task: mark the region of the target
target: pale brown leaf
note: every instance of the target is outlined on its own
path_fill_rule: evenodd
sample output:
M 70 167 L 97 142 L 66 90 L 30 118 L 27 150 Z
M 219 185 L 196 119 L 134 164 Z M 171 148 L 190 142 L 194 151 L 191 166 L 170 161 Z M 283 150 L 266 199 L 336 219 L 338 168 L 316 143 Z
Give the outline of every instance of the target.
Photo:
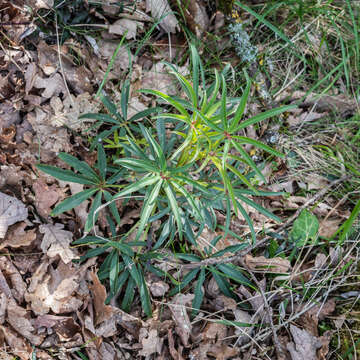
M 292 335 L 294 342 L 289 342 L 287 345 L 287 349 L 290 353 L 291 357 L 291 360 L 317 360 L 317 351 L 322 345 L 319 339 L 309 333 L 305 330 L 301 330 L 301 329 L 291 324 L 290 327 L 290 331 Z
M 6 233 L 9 226 L 19 221 L 23 221 L 23 220 L 27 219 L 28 213 L 26 208 L 24 204 L 16 198 L 7 195 L 3 193 L 0 193 L 0 239 L 4 238 Z
M 44 224 L 39 227 L 39 231 L 44 234 L 44 236 L 41 245 L 41 250 L 45 253 L 51 258 L 59 255 L 65 264 L 69 263 L 74 259 L 79 258 L 69 247 L 73 239 L 73 235 L 71 232 L 63 230 L 63 224 L 57 224 L 53 225 L 49 224 Z
M 244 259 L 246 264 L 250 270 L 258 272 L 282 273 L 287 273 L 291 269 L 291 265 L 289 260 L 280 257 L 270 258 L 266 258 L 263 256 L 254 257 L 248 253 Z

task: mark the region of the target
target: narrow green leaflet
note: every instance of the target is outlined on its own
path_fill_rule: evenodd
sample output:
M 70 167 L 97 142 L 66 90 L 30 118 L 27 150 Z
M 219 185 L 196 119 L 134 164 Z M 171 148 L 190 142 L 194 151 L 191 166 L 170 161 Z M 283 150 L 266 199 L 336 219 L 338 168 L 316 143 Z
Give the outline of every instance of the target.
M 160 176 L 150 176 L 136 182 L 128 186 L 124 189 L 118 193 L 113 196 L 113 199 L 115 199 L 123 197 L 132 193 L 138 191 L 147 186 L 149 186 L 153 184 L 161 179 Z
M 148 220 L 156 204 L 156 200 L 158 196 L 164 180 L 160 179 L 154 186 L 152 190 L 147 192 L 147 196 L 142 208 L 139 225 L 138 231 L 135 240 L 136 241 L 143 235 L 143 231 L 145 227 L 148 223 Z
M 91 197 L 92 195 L 98 191 L 97 187 L 96 188 L 88 189 L 80 192 L 66 199 L 56 206 L 51 213 L 52 217 L 60 214 L 66 211 L 70 210 L 79 205 L 84 201 Z
M 95 185 L 96 183 L 97 182 L 89 178 L 79 174 L 75 174 L 75 173 L 69 170 L 66 170 L 52 166 L 48 165 L 41 164 L 37 164 L 36 167 L 40 170 L 60 180 L 72 182 L 87 185 Z
M 98 191 L 98 192 L 93 200 L 92 204 L 89 211 L 87 219 L 85 225 L 84 230 L 85 232 L 89 232 L 93 227 L 99 215 L 99 213 L 98 211 L 95 215 L 95 211 L 100 207 L 101 203 L 102 195 L 102 191 Z
M 192 305 L 193 310 L 192 311 L 192 317 L 195 317 L 199 311 L 204 295 L 204 291 L 202 290 L 203 284 L 205 280 L 205 269 L 206 268 L 202 267 L 196 284 L 193 302 Z
M 180 215 L 180 212 L 176 198 L 176 196 L 173 191 L 168 181 L 166 179 L 165 183 L 166 185 L 164 189 L 166 193 L 170 203 L 171 208 L 173 212 L 174 217 L 177 224 L 179 235 L 180 241 L 182 238 L 183 234 L 182 227 L 182 223 Z
M 99 181 L 99 177 L 95 171 L 84 161 L 81 161 L 75 157 L 69 154 L 62 152 L 57 156 L 66 163 L 71 166 L 76 170 L 83 174 L 86 177 L 90 178 L 95 181 L 93 182 L 97 182 Z

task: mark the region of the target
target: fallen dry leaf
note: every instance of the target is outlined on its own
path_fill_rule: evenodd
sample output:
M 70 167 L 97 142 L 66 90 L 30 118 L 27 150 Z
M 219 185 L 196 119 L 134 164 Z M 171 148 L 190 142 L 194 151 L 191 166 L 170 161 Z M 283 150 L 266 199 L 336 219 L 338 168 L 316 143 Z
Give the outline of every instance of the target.
M 34 182 L 32 187 L 35 193 L 35 206 L 38 212 L 41 217 L 46 218 L 50 215 L 51 208 L 59 199 L 61 195 L 61 191 L 56 184 L 49 186 L 46 183 L 43 178 L 39 178 Z
M 255 257 L 249 254 L 247 254 L 244 259 L 246 264 L 250 270 L 258 272 L 282 273 L 287 273 L 291 269 L 291 265 L 289 260 L 278 257 L 268 259 L 263 256 Z
M 0 287 L 6 294 L 9 299 L 13 297 L 20 303 L 22 303 L 24 299 L 24 295 L 26 290 L 26 286 L 24 281 L 21 276 L 18 270 L 13 264 L 9 258 L 5 256 L 0 256 L 0 268 L 1 272 Z M 10 287 L 7 282 L 7 281 L 10 281 Z M 8 292 L 11 288 L 10 293 Z
M 63 230 L 64 225 L 59 223 L 54 225 L 50 224 L 41 225 L 38 230 L 45 235 L 44 236 L 41 245 L 41 250 L 51 258 L 59 255 L 65 264 L 70 263 L 74 259 L 80 258 L 69 247 L 73 239 L 73 235 L 70 231 Z
M 29 340 L 33 344 L 37 346 L 41 344 L 44 338 L 44 335 L 38 336 L 40 335 L 35 334 L 35 329 L 32 323 L 32 319 L 30 318 L 30 314 L 24 309 L 16 304 L 15 300 L 10 299 L 7 306 L 7 315 L 6 320 L 12 327 L 15 330 L 25 338 Z
M 27 231 L 24 230 L 27 226 L 26 222 L 21 222 L 21 223 L 13 225 L 9 230 L 6 235 L 4 241 L 0 245 L 0 249 L 2 249 L 9 246 L 9 247 L 16 248 L 29 246 L 36 238 L 36 229 L 32 229 Z
M 174 360 L 184 360 L 184 359 L 181 355 L 175 348 L 175 344 L 174 339 L 172 333 L 172 331 L 169 327 L 168 332 L 168 338 L 169 350 L 171 355 L 173 359 Z
M 151 294 L 155 297 L 160 297 L 164 296 L 169 289 L 169 285 L 165 282 L 161 281 L 151 282 L 150 288 Z
M 78 294 L 80 285 L 84 280 L 84 273 L 87 266 L 87 263 L 80 267 L 76 267 L 73 263 L 66 264 L 60 260 L 56 270 L 53 265 L 49 259 L 44 259 L 31 278 L 30 284 L 25 295 L 25 300 L 29 303 L 32 310 L 35 314 L 40 315 L 47 314 L 51 310 L 56 314 L 63 314 L 77 311 L 83 304 L 84 300 L 88 295 L 84 293 L 84 288 L 81 287 L 82 291 Z
M 147 333 L 144 335 L 139 337 L 141 337 L 142 348 L 139 353 L 141 356 L 148 357 L 155 353 L 160 354 L 161 354 L 161 350 L 163 342 L 163 339 L 160 338 L 157 330 L 155 329 L 150 329 L 148 332 L 146 329 L 142 328 L 140 331 L 140 335 L 143 330 Z
M 33 351 L 31 345 L 22 337 L 21 337 L 14 331 L 9 328 L 0 325 L 0 330 L 3 334 L 2 339 L 3 337 L 11 350 L 11 354 L 12 353 L 17 356 L 22 360 L 27 360 L 31 359 L 31 355 Z
M 107 296 L 105 286 L 102 285 L 97 276 L 94 272 L 90 272 L 90 276 L 93 283 L 90 287 L 92 293 L 95 311 L 95 326 L 96 326 L 105 321 L 110 319 L 114 313 L 114 307 L 107 305 L 105 305 L 105 301 Z
M 137 32 L 137 28 L 143 28 L 143 24 L 140 22 L 128 19 L 123 18 L 116 21 L 112 24 L 109 26 L 108 30 L 110 34 L 113 34 L 122 35 L 127 31 L 126 35 L 126 39 L 136 39 Z
M 326 317 L 334 312 L 336 307 L 336 303 L 334 299 L 329 299 L 325 304 L 315 306 L 306 312 L 300 317 L 299 322 L 308 332 L 314 336 L 318 336 L 318 322 L 325 319 Z
M 192 330 L 192 327 L 185 305 L 191 302 L 194 298 L 194 294 L 177 294 L 173 299 L 170 304 L 170 308 L 172 315 L 173 319 L 176 324 L 176 331 L 180 338 L 184 346 L 188 346 L 189 340 L 190 335 Z
M 72 339 L 76 334 L 80 332 L 81 329 L 79 325 L 75 323 L 74 318 L 66 316 L 60 316 L 47 314 L 45 315 L 41 315 L 37 317 L 34 321 L 33 326 L 38 329 L 45 328 L 49 333 L 52 328 L 59 336 L 61 341 L 68 341 Z
M 159 24 L 167 33 L 175 33 L 179 27 L 178 22 L 169 5 L 167 0 L 146 0 L 146 11 L 151 13 L 152 17 L 156 20 L 162 19 Z
M 290 327 L 290 331 L 292 335 L 294 342 L 289 342 L 287 345 L 287 349 L 290 353 L 292 360 L 317 360 L 317 351 L 322 345 L 320 340 L 316 337 L 312 335 L 305 330 L 301 330 L 301 329 L 291 324 Z
M 26 208 L 24 204 L 20 201 L 14 197 L 9 196 L 3 193 L 0 193 L 0 239 L 4 238 L 6 233 L 9 226 L 17 222 L 27 219 L 28 213 Z
M 319 236 L 324 236 L 322 237 L 330 238 L 338 229 L 340 225 L 343 221 L 344 220 L 340 218 L 336 218 L 334 219 L 329 219 L 320 221 L 319 228 Z

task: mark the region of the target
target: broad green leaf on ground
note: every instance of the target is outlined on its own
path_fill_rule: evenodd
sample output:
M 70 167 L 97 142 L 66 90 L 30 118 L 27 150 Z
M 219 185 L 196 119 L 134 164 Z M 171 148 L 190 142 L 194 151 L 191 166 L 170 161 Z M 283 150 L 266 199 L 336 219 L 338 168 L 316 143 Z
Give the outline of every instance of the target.
M 290 240 L 294 243 L 299 247 L 303 246 L 309 243 L 310 240 L 314 241 L 318 232 L 319 227 L 319 223 L 317 217 L 308 210 L 304 209 L 300 214 L 298 218 L 294 221 L 293 227 L 290 233 Z

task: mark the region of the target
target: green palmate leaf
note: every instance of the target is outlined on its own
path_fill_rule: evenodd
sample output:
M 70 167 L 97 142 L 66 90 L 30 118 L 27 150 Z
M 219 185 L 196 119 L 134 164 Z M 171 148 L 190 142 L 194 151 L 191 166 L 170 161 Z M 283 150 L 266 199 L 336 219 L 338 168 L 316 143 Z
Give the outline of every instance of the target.
M 206 268 L 202 267 L 197 281 L 194 294 L 195 296 L 193 300 L 192 307 L 193 308 L 192 313 L 192 317 L 195 317 L 200 309 L 201 304 L 203 300 L 204 292 L 202 289 L 204 281 L 205 281 L 205 269 Z
M 235 194 L 238 199 L 244 202 L 252 207 L 264 215 L 280 223 L 281 221 L 282 220 L 271 212 L 267 210 L 263 207 L 255 202 L 251 200 L 245 196 L 242 195 L 240 191 L 235 190 Z
M 152 114 L 155 113 L 163 111 L 164 110 L 160 107 L 155 107 L 147 109 L 146 109 L 142 111 L 137 113 L 131 117 L 131 118 L 127 121 L 132 122 L 139 120 Z
M 115 294 L 116 285 L 119 273 L 119 256 L 117 251 L 113 251 L 110 263 L 109 278 L 110 285 L 110 289 L 111 293 Z
M 79 119 L 92 119 L 100 121 L 102 123 L 109 123 L 118 125 L 119 123 L 119 121 L 113 118 L 109 115 L 105 114 L 87 113 L 80 116 L 79 115 Z
M 258 168 L 255 163 L 247 153 L 242 147 L 242 146 L 235 141 L 231 139 L 231 143 L 240 154 L 242 157 L 244 161 L 259 177 L 264 183 L 266 183 L 266 179 Z
M 236 142 L 240 144 L 244 144 L 242 143 L 249 144 L 254 145 L 254 146 L 263 150 L 275 156 L 277 156 L 283 158 L 285 157 L 285 155 L 262 143 L 258 141 L 247 137 L 239 136 L 233 136 L 233 138 L 237 140 Z M 235 142 L 236 141 L 232 142 L 235 143 Z
M 225 276 L 216 269 L 215 267 L 211 266 L 209 269 L 211 272 L 216 282 L 219 287 L 220 291 L 225 295 L 236 300 L 236 295 L 231 291 L 231 287 L 230 283 L 226 280 Z
M 304 209 L 300 214 L 298 218 L 294 222 L 293 227 L 289 235 L 291 240 L 291 241 L 295 243 L 297 247 L 301 247 L 316 239 L 319 227 L 319 223 L 317 217 L 308 210 Z
M 93 227 L 99 215 L 99 213 L 98 211 L 95 215 L 95 211 L 100 207 L 101 203 L 102 195 L 102 191 L 98 191 L 98 192 L 93 200 L 92 204 L 90 208 L 89 212 L 85 225 L 84 230 L 85 232 L 89 232 Z
M 173 296 L 178 293 L 188 285 L 197 275 L 200 270 L 200 268 L 196 268 L 188 272 L 184 277 L 182 283 L 172 289 L 168 294 L 169 297 Z
M 105 152 L 103 147 L 102 144 L 99 143 L 97 147 L 97 163 L 100 174 L 102 179 L 105 180 L 106 176 L 107 168 L 107 161 Z
M 141 124 L 140 123 L 140 128 L 144 136 L 150 145 L 151 149 L 153 152 L 153 156 L 159 160 L 162 171 L 164 171 L 166 167 L 166 160 L 163 152 L 160 146 L 155 140 L 147 129 Z
M 92 179 L 79 174 L 75 174 L 75 173 L 69 170 L 66 170 L 58 168 L 53 166 L 40 164 L 37 164 L 36 167 L 40 170 L 60 180 L 72 182 L 87 185 L 95 185 L 96 181 L 92 180 Z
M 154 209 L 156 205 L 156 200 L 158 196 L 164 180 L 160 179 L 153 187 L 154 188 L 148 190 L 147 193 L 146 199 L 143 205 L 140 219 L 138 231 L 135 240 L 136 241 L 143 235 L 143 231 L 145 227 L 148 223 L 148 220 Z
M 120 198 L 133 193 L 134 192 L 138 191 L 147 186 L 149 186 L 155 183 L 161 179 L 161 177 L 157 175 L 155 176 L 150 176 L 136 182 L 128 186 L 124 189 L 112 197 L 115 199 Z
M 135 290 L 136 283 L 134 279 L 130 276 L 128 281 L 127 284 L 125 292 L 121 306 L 121 308 L 125 311 L 129 312 L 131 308 L 131 304 L 132 304 L 134 298 Z
M 193 197 L 183 186 L 179 184 L 174 181 L 171 181 L 171 183 L 176 190 L 183 194 L 186 199 L 191 206 L 193 210 L 200 220 L 202 221 L 204 220 L 197 205 L 196 205 L 195 201 Z
M 227 117 L 227 108 L 226 110 L 227 102 L 227 93 L 226 82 L 224 77 L 222 74 L 221 79 L 222 85 L 221 104 L 221 114 L 220 112 L 222 124 L 224 130 L 226 131 L 228 130 Z
M 249 280 L 243 274 L 237 267 L 231 264 L 218 264 L 218 269 L 227 277 L 241 284 L 249 286 L 253 286 Z
M 112 196 L 108 191 L 104 191 L 104 196 L 106 201 L 109 202 L 108 206 L 112 215 L 117 223 L 120 224 L 120 217 L 118 209 L 116 205 L 116 201 L 114 201 Z
M 245 74 L 247 82 L 247 83 L 246 87 L 236 111 L 231 123 L 230 130 L 229 130 L 232 134 L 238 125 L 244 113 L 248 99 L 250 91 L 251 86 L 251 82 L 248 75 L 245 70 Z
M 139 277 L 140 280 L 138 285 L 142 307 L 145 313 L 148 317 L 152 317 L 152 310 L 149 292 L 144 276 L 143 271 L 140 265 L 138 265 L 138 269 Z
M 55 216 L 64 212 L 70 210 L 79 205 L 84 201 L 91 197 L 91 196 L 99 190 L 96 188 L 92 188 L 92 189 L 88 189 L 80 192 L 66 199 L 56 206 L 51 213 L 52 216 Z
M 259 114 L 239 124 L 234 131 L 234 132 L 238 132 L 238 131 L 247 127 L 251 125 L 262 121 L 267 119 L 278 115 L 286 111 L 292 110 L 293 109 L 297 107 L 296 105 L 288 105 L 290 106 L 285 106 L 269 110 L 265 112 Z
M 161 98 L 165 101 L 172 105 L 174 107 L 183 115 L 187 117 L 191 117 L 190 116 L 186 110 L 178 101 L 174 100 L 173 99 L 173 98 L 161 92 L 156 90 L 146 89 L 141 89 L 140 92 L 148 94 L 154 95 Z
M 127 120 L 127 114 L 129 98 L 130 88 L 130 83 L 128 79 L 126 79 L 122 87 L 121 96 L 121 107 L 122 115 L 125 121 Z
M 90 178 L 95 182 L 99 182 L 99 177 L 95 171 L 84 161 L 80 161 L 75 157 L 69 154 L 61 152 L 58 156 L 60 159 L 66 163 L 71 166 L 76 170 L 83 174 L 85 177 Z
M 159 168 L 157 166 L 153 161 L 147 160 L 138 159 L 130 158 L 121 158 L 123 159 L 118 159 L 114 161 L 115 163 L 134 171 L 151 172 L 160 172 Z
M 179 237 L 181 241 L 183 236 L 182 232 L 182 224 L 180 214 L 180 212 L 176 198 L 176 196 L 173 191 L 169 182 L 169 181 L 166 180 L 164 189 L 168 198 L 173 214 L 174 217 L 177 224 L 177 228 L 179 233 Z

